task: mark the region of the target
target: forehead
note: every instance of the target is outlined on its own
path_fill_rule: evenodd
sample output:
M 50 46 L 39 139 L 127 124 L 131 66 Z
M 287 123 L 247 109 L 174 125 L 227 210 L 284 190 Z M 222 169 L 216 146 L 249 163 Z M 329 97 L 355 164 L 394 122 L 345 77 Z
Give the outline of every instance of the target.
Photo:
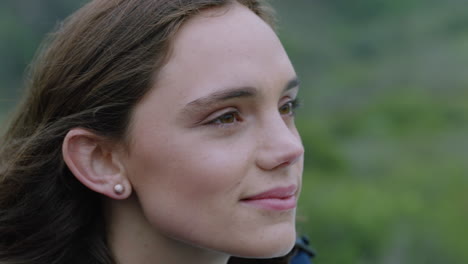
M 241 55 L 243 60 L 252 55 L 252 51 L 261 54 L 267 54 L 263 46 L 267 43 L 271 48 L 282 49 L 281 44 L 270 26 L 250 10 L 244 6 L 237 4 L 234 4 L 223 7 L 209 9 L 202 12 L 188 21 L 180 30 L 176 36 L 174 43 L 174 61 L 189 55 L 197 56 L 211 54 L 223 57 L 233 55 Z M 273 50 L 266 50 L 271 52 Z
M 236 86 L 267 87 L 280 83 L 281 87 L 295 75 L 293 68 L 278 38 L 271 27 L 249 9 L 239 4 L 233 4 L 226 7 L 216 8 L 203 11 L 185 23 L 173 39 L 171 56 L 158 75 L 158 82 L 155 87 L 156 93 L 175 93 L 179 96 L 187 98 L 180 103 L 225 87 Z

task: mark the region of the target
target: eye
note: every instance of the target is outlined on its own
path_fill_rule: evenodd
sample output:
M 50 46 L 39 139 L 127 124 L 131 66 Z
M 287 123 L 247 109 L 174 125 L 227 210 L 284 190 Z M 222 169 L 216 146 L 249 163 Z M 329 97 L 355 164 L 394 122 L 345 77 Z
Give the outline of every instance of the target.
M 211 121 L 210 124 L 217 124 L 221 125 L 232 124 L 241 120 L 240 119 L 239 113 L 235 112 L 230 112 L 222 115 Z
M 297 100 L 293 100 L 286 103 L 279 108 L 279 113 L 282 115 L 294 115 L 295 113 L 295 111 L 294 111 L 299 105 Z

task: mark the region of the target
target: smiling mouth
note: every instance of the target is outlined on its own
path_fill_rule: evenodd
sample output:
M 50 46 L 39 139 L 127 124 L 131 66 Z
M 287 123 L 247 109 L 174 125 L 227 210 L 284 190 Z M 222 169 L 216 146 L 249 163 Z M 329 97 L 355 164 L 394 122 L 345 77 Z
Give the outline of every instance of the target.
M 296 207 L 297 203 L 296 199 L 297 187 L 296 185 L 291 185 L 287 187 L 277 187 L 261 193 L 242 199 L 241 200 L 242 203 L 261 209 L 267 210 L 278 211 L 284 211 L 293 209 Z

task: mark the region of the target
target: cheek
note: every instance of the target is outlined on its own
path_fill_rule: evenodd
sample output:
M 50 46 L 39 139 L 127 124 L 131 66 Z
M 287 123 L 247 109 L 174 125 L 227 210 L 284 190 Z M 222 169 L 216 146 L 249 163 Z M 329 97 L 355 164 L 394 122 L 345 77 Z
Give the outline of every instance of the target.
M 152 226 L 170 236 L 183 236 L 187 239 L 194 241 L 202 236 L 196 232 L 206 232 L 205 227 L 212 228 L 219 223 L 224 225 L 232 216 L 232 208 L 236 206 L 241 192 L 241 187 L 251 164 L 247 148 L 227 148 L 205 142 L 199 145 L 199 141 L 184 141 L 166 140 L 168 141 L 151 142 L 135 145 L 135 149 L 128 169 L 131 182 L 138 197 L 145 216 Z
M 154 188 L 153 193 L 157 190 L 164 192 L 169 192 L 173 195 L 184 194 L 186 198 L 194 198 L 197 196 L 208 196 L 222 193 L 238 184 L 246 173 L 248 168 L 248 159 L 246 153 L 239 153 L 233 150 L 229 151 L 224 149 L 210 148 L 207 145 L 203 146 L 176 145 L 172 144 L 167 146 L 160 145 L 156 148 L 141 148 L 134 158 L 135 162 L 131 172 L 134 186 L 138 189 L 146 189 L 150 187 Z M 152 149 L 158 149 L 157 153 Z

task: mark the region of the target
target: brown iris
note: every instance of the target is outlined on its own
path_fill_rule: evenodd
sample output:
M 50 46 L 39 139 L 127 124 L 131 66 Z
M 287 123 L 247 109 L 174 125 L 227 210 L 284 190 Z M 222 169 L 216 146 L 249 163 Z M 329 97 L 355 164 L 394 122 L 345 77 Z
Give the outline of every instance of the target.
M 281 115 L 287 115 L 291 114 L 293 109 L 292 104 L 293 103 L 289 102 L 279 108 L 279 111 Z

